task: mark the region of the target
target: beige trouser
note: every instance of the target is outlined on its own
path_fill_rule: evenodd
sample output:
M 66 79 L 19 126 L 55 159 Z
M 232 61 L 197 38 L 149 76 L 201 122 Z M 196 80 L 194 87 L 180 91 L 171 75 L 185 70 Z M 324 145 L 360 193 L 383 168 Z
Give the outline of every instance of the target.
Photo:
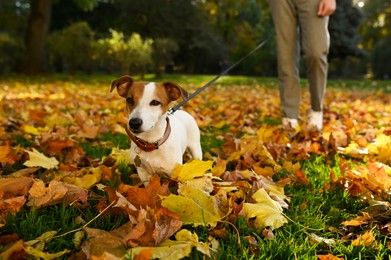
M 327 72 L 328 68 L 327 57 L 329 46 L 328 17 L 321 17 L 317 16 L 319 0 L 269 0 L 276 32 L 278 65 L 278 75 L 280 90 L 280 99 L 284 117 L 293 118 L 298 118 L 299 114 L 300 96 L 299 69 L 300 47 L 302 47 L 307 70 L 307 75 L 310 87 L 311 103 L 311 109 L 314 111 L 322 111 L 323 107 L 323 101 L 327 80 Z

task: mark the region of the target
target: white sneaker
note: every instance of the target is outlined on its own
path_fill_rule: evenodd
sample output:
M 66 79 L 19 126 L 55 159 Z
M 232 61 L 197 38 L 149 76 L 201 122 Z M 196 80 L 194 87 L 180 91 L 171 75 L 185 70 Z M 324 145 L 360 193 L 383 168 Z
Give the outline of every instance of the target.
M 308 126 L 313 126 L 317 128 L 320 132 L 323 128 L 323 113 L 324 112 L 320 111 L 319 112 L 311 110 L 310 112 Z
M 298 120 L 293 118 L 288 118 L 284 117 L 283 119 L 282 117 L 282 124 L 284 128 L 291 128 L 296 129 L 298 126 Z

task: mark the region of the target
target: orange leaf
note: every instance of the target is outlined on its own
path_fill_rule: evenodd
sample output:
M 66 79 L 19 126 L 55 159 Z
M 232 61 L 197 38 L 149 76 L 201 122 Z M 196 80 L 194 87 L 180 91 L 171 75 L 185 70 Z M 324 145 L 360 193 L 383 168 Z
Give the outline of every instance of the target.
M 62 150 L 65 148 L 72 147 L 76 144 L 73 141 L 69 140 L 52 140 L 48 142 L 47 150 L 48 154 L 52 156 L 58 156 L 62 154 Z
M 320 260 L 342 260 L 345 258 L 340 258 L 331 254 L 326 254 L 328 255 L 317 255 L 317 258 Z
M 26 200 L 25 196 L 19 196 L 17 197 L 11 198 L 3 200 L 0 200 L 0 217 L 8 215 L 8 213 L 14 214 L 18 212 L 23 206 L 25 204 Z
M 367 212 L 363 212 L 363 216 L 357 216 L 355 219 L 347 221 L 342 222 L 342 225 L 347 226 L 360 226 L 368 223 L 368 219 L 369 221 L 371 218 L 371 217 Z
M 375 241 L 376 241 L 375 237 L 373 235 L 371 230 L 366 232 L 362 235 L 361 235 L 356 239 L 352 241 L 352 245 L 355 246 L 368 246 L 374 242 Z
M 155 174 L 151 179 L 147 187 L 143 188 L 133 187 L 135 186 L 129 186 L 126 192 L 126 196 L 127 200 L 131 202 L 135 207 L 139 209 L 140 207 L 145 208 L 148 206 L 153 208 L 159 205 L 161 201 L 160 196 L 169 196 L 170 192 L 167 185 L 160 185 L 160 178 Z
M 151 248 L 146 248 L 140 251 L 140 253 L 134 256 L 133 259 L 136 260 L 147 260 L 151 259 L 153 250 L 152 246 Z

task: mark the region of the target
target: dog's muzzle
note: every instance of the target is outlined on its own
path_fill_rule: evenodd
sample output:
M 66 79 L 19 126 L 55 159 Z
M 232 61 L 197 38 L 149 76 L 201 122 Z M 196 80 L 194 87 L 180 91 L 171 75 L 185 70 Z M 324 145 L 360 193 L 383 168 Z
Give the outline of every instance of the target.
M 130 131 L 131 129 L 132 131 L 138 133 L 136 132 L 141 132 L 141 127 L 143 123 L 142 119 L 138 118 L 134 118 L 130 119 L 128 124 L 129 124 Z

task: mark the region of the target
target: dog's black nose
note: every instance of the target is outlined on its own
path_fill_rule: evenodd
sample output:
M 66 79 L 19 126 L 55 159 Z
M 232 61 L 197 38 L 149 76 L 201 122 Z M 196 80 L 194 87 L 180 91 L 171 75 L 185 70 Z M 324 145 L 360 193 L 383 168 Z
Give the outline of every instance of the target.
M 133 118 L 129 120 L 129 125 L 130 129 L 134 131 L 138 131 L 142 125 L 143 121 L 139 118 Z

